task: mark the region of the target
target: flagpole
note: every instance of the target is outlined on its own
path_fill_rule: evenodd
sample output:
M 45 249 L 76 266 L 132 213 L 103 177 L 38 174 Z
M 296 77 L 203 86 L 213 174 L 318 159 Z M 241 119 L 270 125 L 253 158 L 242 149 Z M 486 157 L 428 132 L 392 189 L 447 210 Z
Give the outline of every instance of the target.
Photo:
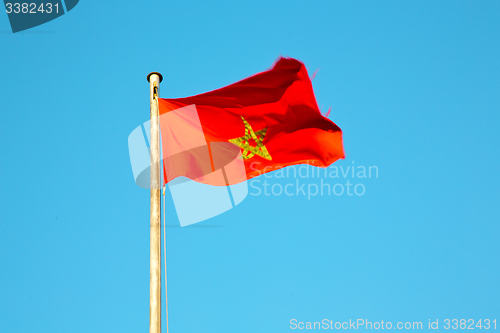
M 162 74 L 155 72 L 151 72 L 147 77 L 150 87 L 150 324 L 149 333 L 161 333 L 161 248 L 160 244 L 161 240 L 161 210 L 160 203 L 161 195 L 160 172 L 160 144 L 158 98 L 159 96 L 159 85 L 162 80 Z

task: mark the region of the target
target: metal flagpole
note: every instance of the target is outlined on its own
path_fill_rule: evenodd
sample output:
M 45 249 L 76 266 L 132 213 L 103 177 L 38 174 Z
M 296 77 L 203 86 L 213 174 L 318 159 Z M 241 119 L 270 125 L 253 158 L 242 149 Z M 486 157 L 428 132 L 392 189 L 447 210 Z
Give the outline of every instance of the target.
M 163 190 L 163 221 L 164 243 L 163 241 L 164 247 L 164 267 L 165 295 L 166 297 L 165 302 L 166 322 L 166 333 L 168 333 L 169 332 L 168 327 L 168 311 L 167 284 L 167 265 L 166 261 L 167 257 L 166 250 L 166 230 L 165 209 L 165 192 L 166 188 L 164 185 Z
M 160 172 L 160 144 L 159 121 L 158 99 L 159 95 L 159 85 L 162 80 L 162 74 L 155 72 L 151 72 L 147 77 L 150 84 L 150 326 L 149 333 L 161 333 L 161 236 L 161 210 L 160 203 L 161 195 Z

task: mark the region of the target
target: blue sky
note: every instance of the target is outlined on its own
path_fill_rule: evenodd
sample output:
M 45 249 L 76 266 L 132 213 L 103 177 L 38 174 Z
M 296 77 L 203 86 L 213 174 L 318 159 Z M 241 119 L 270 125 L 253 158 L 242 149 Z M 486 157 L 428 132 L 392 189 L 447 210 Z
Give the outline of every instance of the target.
M 126 141 L 130 132 L 149 117 L 149 86 L 145 77 L 151 70 L 163 73 L 162 97 L 183 97 L 215 89 L 269 68 L 280 54 L 302 60 L 311 73 L 320 68 L 313 83 L 318 103 L 343 130 L 346 159 L 336 166 L 378 166 L 378 177 L 329 179 L 329 183 L 362 183 L 366 190 L 363 196 L 299 196 L 249 195 L 240 205 L 224 214 L 197 225 L 180 229 L 170 195 L 166 201 L 170 332 L 289 332 L 291 319 L 306 321 L 365 319 L 397 322 L 438 320 L 442 331 L 444 319 L 499 319 L 499 188 L 500 98 L 500 1 L 376 1 L 237 1 L 233 2 L 165 1 L 92 2 L 83 0 L 71 11 L 50 23 L 12 35 L 6 14 L 0 16 L 1 184 L 0 196 L 0 332 L 66 332 L 147 331 L 149 319 L 149 192 L 134 185 Z M 269 183 L 282 185 L 296 180 L 269 178 Z

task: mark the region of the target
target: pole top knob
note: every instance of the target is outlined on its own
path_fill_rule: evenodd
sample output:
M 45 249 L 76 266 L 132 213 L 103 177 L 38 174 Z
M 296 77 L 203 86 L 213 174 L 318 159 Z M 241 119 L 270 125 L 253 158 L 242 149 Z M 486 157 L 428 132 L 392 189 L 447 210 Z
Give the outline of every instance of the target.
M 161 74 L 157 72 L 152 72 L 148 74 L 147 79 L 149 83 L 150 81 L 150 77 L 153 75 L 157 75 L 159 76 L 159 80 L 160 84 L 162 82 L 163 78 Z

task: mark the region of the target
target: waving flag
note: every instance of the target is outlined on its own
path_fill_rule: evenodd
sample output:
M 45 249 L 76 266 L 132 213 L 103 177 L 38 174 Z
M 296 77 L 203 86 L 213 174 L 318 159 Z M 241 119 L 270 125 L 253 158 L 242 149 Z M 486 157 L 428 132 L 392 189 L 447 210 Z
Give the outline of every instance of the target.
M 191 97 L 171 99 L 159 99 L 160 124 L 162 137 L 164 184 L 182 175 L 202 183 L 214 185 L 231 185 L 286 166 L 301 164 L 308 164 L 320 167 L 326 167 L 344 156 L 341 128 L 321 114 L 316 101 L 310 79 L 304 64 L 297 60 L 289 58 L 279 58 L 272 68 L 226 87 Z M 223 171 L 223 177 L 212 177 L 218 169 Z

